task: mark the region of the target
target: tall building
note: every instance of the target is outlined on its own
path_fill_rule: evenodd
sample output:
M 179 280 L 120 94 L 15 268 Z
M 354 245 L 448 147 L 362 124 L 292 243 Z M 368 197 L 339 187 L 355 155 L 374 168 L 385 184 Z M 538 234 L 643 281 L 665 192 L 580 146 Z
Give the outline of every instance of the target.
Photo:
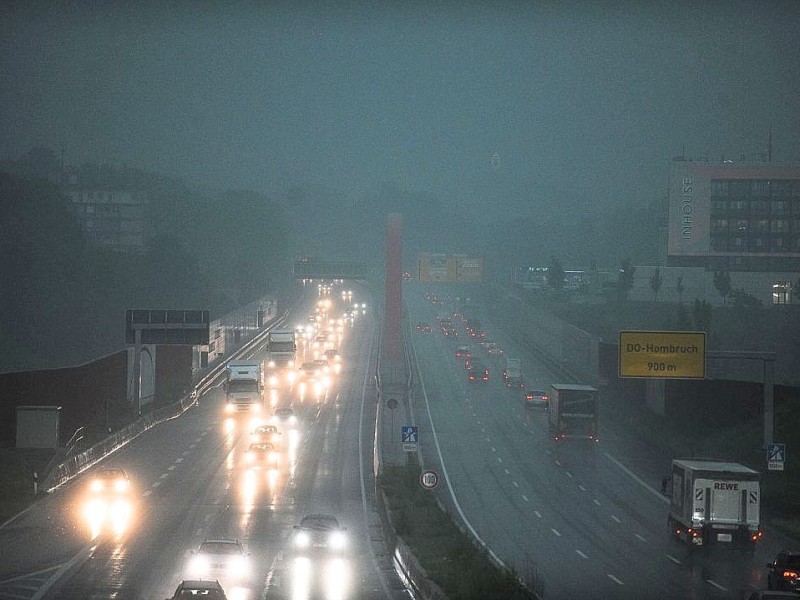
M 742 289 L 766 303 L 784 303 L 789 301 L 793 283 L 800 277 L 800 164 L 782 165 L 772 163 L 696 162 L 677 159 L 671 164 L 666 266 L 701 268 L 712 276 L 714 271 L 724 271 L 730 274 L 733 287 Z
M 64 187 L 64 191 L 71 199 L 74 213 L 87 239 L 117 251 L 137 253 L 145 252 L 147 248 L 147 208 L 148 200 L 146 192 L 114 187 L 81 185 L 73 180 Z

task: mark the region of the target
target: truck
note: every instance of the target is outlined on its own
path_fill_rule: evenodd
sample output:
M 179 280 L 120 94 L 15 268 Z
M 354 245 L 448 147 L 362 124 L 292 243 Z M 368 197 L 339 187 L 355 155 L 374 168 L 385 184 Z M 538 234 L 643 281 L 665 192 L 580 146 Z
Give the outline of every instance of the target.
M 268 332 L 267 343 L 267 367 L 270 369 L 279 369 L 285 367 L 293 368 L 295 363 L 296 349 L 295 332 L 291 330 L 277 330 Z
M 524 388 L 524 381 L 521 366 L 521 361 L 519 358 L 507 357 L 505 359 L 505 367 L 503 371 L 503 377 L 507 388 Z
M 597 431 L 598 407 L 598 390 L 591 386 L 578 384 L 555 383 L 550 386 L 548 418 L 550 435 L 555 440 L 561 440 L 565 438 L 576 438 L 598 442 Z
M 673 459 L 671 466 L 672 490 L 668 523 L 671 534 L 692 547 L 715 545 L 738 547 L 752 552 L 763 534 L 760 519 L 760 475 L 757 471 L 737 463 L 714 459 Z
M 263 384 L 261 363 L 257 361 L 230 361 L 226 367 L 227 379 L 224 385 L 227 412 L 259 412 L 263 405 Z

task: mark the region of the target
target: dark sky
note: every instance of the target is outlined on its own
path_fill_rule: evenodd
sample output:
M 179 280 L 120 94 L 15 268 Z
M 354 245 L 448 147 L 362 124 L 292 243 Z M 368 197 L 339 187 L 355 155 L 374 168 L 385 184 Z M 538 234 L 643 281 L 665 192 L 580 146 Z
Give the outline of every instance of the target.
M 669 160 L 676 155 L 737 158 L 764 148 L 772 125 L 775 161 L 800 160 L 800 1 L 638 1 L 625 2 L 361 2 L 249 2 L 62 2 L 2 2 L 0 14 L 0 159 L 15 158 L 37 144 L 65 150 L 66 163 L 111 162 L 174 175 L 200 186 L 248 188 L 275 194 L 293 182 L 310 181 L 339 189 L 355 198 L 384 181 L 394 181 L 403 189 L 431 192 L 446 202 L 509 209 L 528 205 L 548 219 L 547 205 L 570 211 L 616 203 L 644 202 L 664 193 Z

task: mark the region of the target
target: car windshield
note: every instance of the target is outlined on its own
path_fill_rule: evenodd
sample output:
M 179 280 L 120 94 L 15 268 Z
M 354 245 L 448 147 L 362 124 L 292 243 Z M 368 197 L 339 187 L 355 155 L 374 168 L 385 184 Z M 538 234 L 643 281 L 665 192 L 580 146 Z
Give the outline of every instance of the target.
M 318 516 L 311 517 L 305 517 L 301 522 L 301 527 L 305 529 L 319 530 L 321 531 L 338 529 L 339 527 L 338 521 L 334 517 Z
M 234 542 L 220 541 L 206 541 L 201 544 L 199 551 L 203 554 L 212 554 L 233 555 L 242 554 L 242 550 L 238 543 Z

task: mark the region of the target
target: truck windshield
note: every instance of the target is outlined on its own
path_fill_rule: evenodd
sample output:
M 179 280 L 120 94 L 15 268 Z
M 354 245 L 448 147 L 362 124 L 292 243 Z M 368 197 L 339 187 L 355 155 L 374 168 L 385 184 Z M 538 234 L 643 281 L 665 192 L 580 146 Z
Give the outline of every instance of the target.
M 269 344 L 269 352 L 295 352 L 295 346 L 294 342 L 274 342 L 274 341 Z
M 230 380 L 228 383 L 228 391 L 232 393 L 241 392 L 258 392 L 258 386 L 256 380 Z

